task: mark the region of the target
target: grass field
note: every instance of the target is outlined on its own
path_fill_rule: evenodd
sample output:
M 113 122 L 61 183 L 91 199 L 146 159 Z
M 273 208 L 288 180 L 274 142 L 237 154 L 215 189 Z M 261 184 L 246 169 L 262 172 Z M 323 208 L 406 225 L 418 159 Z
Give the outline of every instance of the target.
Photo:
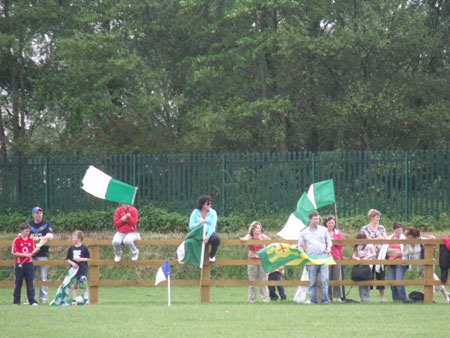
M 447 337 L 450 326 L 450 304 L 444 303 L 442 296 L 436 295 L 436 304 L 427 304 L 379 303 L 378 292 L 372 291 L 373 303 L 367 304 L 333 303 L 328 306 L 297 304 L 291 300 L 296 289 L 292 287 L 285 288 L 289 300 L 285 302 L 257 303 L 247 304 L 247 287 L 216 287 L 211 289 L 211 303 L 199 303 L 199 290 L 195 287 L 172 287 L 172 307 L 167 306 L 167 286 L 156 287 L 100 288 L 100 304 L 87 307 L 52 307 L 45 305 L 34 307 L 24 305 L 12 306 L 12 289 L 0 288 L 0 337 L 61 337 L 65 335 L 80 337 L 258 337 L 438 337 Z M 358 288 L 352 288 L 349 298 L 358 299 Z M 50 296 L 54 295 L 57 288 L 50 288 Z M 390 290 L 385 295 L 390 298 Z M 25 288 L 21 296 L 24 298 Z

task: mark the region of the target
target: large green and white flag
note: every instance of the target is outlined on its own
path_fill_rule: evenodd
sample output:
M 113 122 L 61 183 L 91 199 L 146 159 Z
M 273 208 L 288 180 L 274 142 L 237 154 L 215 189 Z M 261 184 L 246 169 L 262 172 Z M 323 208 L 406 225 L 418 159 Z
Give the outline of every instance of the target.
M 203 239 L 204 239 L 205 226 L 199 226 L 190 231 L 184 242 L 183 241 L 177 250 L 177 255 L 178 261 L 182 264 L 187 263 L 203 268 L 203 259 L 205 247 Z
M 65 276 L 65 277 L 62 283 L 57 290 L 54 300 L 50 302 L 49 306 L 66 306 L 70 305 L 69 300 L 71 298 L 69 287 L 69 285 L 71 281 L 75 276 L 78 271 L 78 268 L 74 269 L 76 268 L 71 267 Z
M 291 214 L 282 230 L 277 234 L 282 238 L 290 240 L 294 240 L 298 239 L 301 231 L 305 228 L 309 221 L 309 213 L 319 208 L 330 204 L 335 203 L 334 183 L 332 179 L 311 184 L 307 192 L 303 193 L 298 202 L 296 210 Z
M 82 181 L 83 184 L 82 189 L 96 197 L 115 202 L 119 202 L 130 205 L 133 205 L 138 188 L 119 181 L 106 174 L 93 166 L 90 165 Z

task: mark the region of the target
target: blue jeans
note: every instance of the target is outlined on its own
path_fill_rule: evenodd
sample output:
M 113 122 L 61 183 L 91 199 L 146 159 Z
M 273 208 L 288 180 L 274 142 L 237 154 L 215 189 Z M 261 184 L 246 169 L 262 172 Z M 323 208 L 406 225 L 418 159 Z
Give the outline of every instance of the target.
M 318 304 L 317 293 L 317 278 L 320 273 L 321 291 L 321 304 L 329 304 L 328 292 L 328 288 L 329 270 L 327 265 L 308 265 L 306 266 L 309 276 L 310 284 L 309 288 L 310 296 L 310 300 L 312 304 Z
M 401 265 L 389 265 L 388 268 L 388 276 L 389 280 L 404 280 L 405 272 L 406 272 L 407 266 Z M 391 286 L 392 296 L 393 301 L 402 300 L 402 301 L 407 299 L 405 286 L 401 286 L 395 285 L 396 286 Z

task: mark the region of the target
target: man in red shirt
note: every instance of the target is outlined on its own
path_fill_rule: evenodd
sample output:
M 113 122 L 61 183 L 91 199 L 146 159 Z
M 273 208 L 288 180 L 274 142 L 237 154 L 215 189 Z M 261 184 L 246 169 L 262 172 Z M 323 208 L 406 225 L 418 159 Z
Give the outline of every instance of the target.
M 136 209 L 130 205 L 120 203 L 120 206 L 116 209 L 114 217 L 114 226 L 116 227 L 117 231 L 112 240 L 112 244 L 114 248 L 115 256 L 114 260 L 118 263 L 121 259 L 122 253 L 121 245 L 123 244 L 129 247 L 131 254 L 131 260 L 135 261 L 138 259 L 139 251 L 133 242 L 140 239 L 140 235 L 138 234 L 137 229 L 138 213 Z
M 23 280 L 25 279 L 27 291 L 27 297 L 30 305 L 38 305 L 35 299 L 35 291 L 33 282 L 34 278 L 34 265 L 32 261 L 32 256 L 36 254 L 39 250 L 39 248 L 34 248 L 34 242 L 30 236 L 31 226 L 27 223 L 22 223 L 19 227 L 19 235 L 14 241 L 12 247 L 12 252 L 15 257 L 15 264 L 14 268 L 15 278 L 15 282 L 13 304 L 16 305 L 20 305 L 21 291 Z

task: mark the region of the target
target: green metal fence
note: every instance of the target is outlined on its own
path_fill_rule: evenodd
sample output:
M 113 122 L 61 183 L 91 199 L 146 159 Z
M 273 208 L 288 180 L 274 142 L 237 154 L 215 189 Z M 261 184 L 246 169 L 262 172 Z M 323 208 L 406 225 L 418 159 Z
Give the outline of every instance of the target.
M 384 214 L 401 216 L 407 219 L 412 215 L 425 215 L 437 217 L 441 214 L 450 210 L 450 150 L 431 151 L 325 152 L 318 153 L 302 152 L 269 153 L 207 154 L 152 154 L 130 155 L 21 157 L 7 157 L 0 165 L 1 184 L 0 189 L 1 207 L 22 210 L 37 205 L 51 211 L 73 211 L 82 209 L 110 207 L 113 203 L 93 198 L 81 189 L 81 181 L 89 165 L 93 165 L 117 179 L 139 187 L 137 199 L 138 205 L 149 202 L 166 207 L 171 210 L 187 213 L 192 209 L 198 196 L 206 193 L 213 196 L 215 209 L 222 215 L 243 211 L 266 212 L 292 212 L 300 196 L 312 182 L 334 178 L 338 212 L 341 217 L 366 213 L 369 208 L 380 209 Z

